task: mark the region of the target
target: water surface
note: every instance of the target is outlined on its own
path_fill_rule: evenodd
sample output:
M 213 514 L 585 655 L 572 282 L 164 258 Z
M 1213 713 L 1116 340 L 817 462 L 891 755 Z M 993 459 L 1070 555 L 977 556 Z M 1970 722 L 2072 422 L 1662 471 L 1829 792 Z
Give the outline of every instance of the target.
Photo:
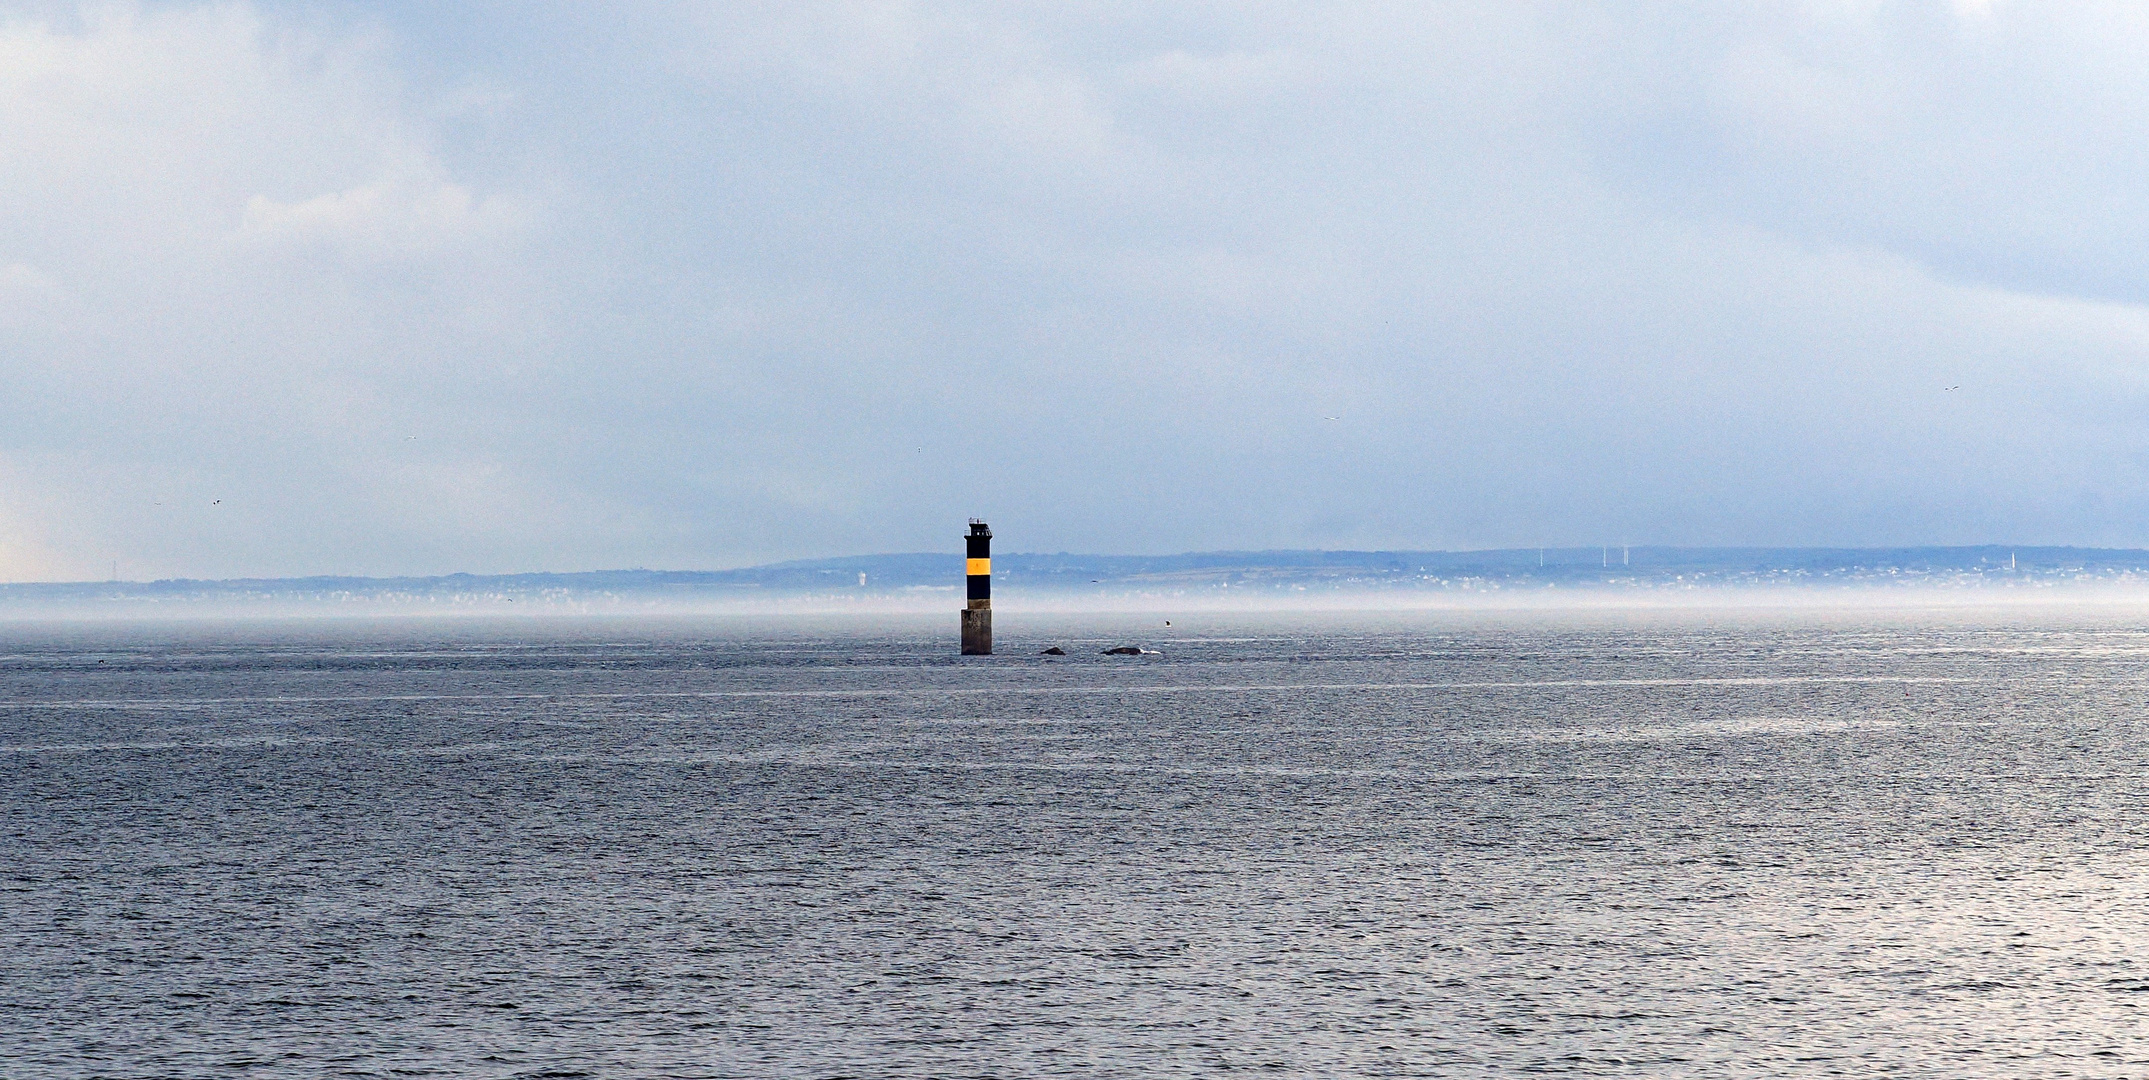
M 2139 1006 L 2149 1001 L 2149 772 L 2143 768 L 2149 629 L 2109 619 L 1877 620 L 1174 618 L 1175 626 L 1003 620 L 1000 657 L 952 657 L 952 618 L 926 623 L 679 621 L 13 627 L 0 641 L 0 1076 L 1143 1076 L 1261 1070 L 1274 1075 L 1907 1075 L 2138 1076 L 2149 1070 Z M 1106 659 L 1097 650 L 1131 641 L 1163 655 Z

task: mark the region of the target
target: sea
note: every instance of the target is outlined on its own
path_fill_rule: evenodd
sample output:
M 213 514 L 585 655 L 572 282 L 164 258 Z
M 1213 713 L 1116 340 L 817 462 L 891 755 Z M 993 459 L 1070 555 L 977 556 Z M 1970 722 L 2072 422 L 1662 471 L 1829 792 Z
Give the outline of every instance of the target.
M 325 1077 L 1734 1076 L 2139 1077 L 2149 1069 L 2149 610 L 1802 610 L 1000 616 L 998 656 L 956 656 L 956 619 L 887 616 L 0 624 L 0 1077 Z

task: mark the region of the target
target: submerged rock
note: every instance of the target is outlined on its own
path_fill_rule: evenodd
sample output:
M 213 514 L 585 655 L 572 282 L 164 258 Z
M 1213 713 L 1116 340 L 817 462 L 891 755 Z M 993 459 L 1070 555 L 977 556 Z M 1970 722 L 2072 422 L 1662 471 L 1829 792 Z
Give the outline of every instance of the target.
M 1053 646 L 1041 651 L 1040 655 L 1058 656 L 1062 656 L 1066 655 L 1065 650 L 1057 646 Z

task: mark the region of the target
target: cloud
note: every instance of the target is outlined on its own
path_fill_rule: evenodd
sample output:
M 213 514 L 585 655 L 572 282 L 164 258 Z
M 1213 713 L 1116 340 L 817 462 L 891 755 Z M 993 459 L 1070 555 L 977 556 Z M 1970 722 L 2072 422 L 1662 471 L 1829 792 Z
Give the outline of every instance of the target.
M 481 202 L 468 187 L 434 177 L 383 179 L 296 202 L 279 202 L 259 194 L 248 200 L 239 232 L 247 239 L 276 243 L 325 245 L 376 259 L 430 254 L 483 233 L 515 226 L 517 214 L 498 197 Z
M 317 33 L 244 5 L 89 6 L 62 18 L 0 20 L 0 315 L 13 338 L 0 403 L 9 417 L 0 446 L 12 483 L 48 508 L 12 524 L 27 545 L 71 553 L 76 574 L 117 558 L 143 572 L 228 573 L 322 565 L 381 565 L 381 551 L 356 551 L 349 537 L 375 535 L 381 547 L 470 524 L 467 516 L 386 484 L 387 466 L 418 455 L 443 468 L 489 451 L 436 438 L 450 423 L 482 422 L 508 346 L 530 302 L 510 263 L 536 227 L 535 199 L 457 177 L 436 148 L 437 126 L 408 101 L 378 32 Z M 418 431 L 437 439 L 420 452 L 405 437 Z
M 374 8 L 270 3 L 0 6 L 0 465 L 25 506 L 8 527 L 85 575 L 115 559 L 172 574 L 720 565 L 809 554 L 944 547 L 974 512 L 1020 549 L 1705 543 L 2149 542 L 2143 385 L 2149 212 L 2138 178 L 2149 80 L 2135 59 L 2149 20 L 2129 4 L 1881 0 L 1786 5 L 1162 4 L 651 3 Z

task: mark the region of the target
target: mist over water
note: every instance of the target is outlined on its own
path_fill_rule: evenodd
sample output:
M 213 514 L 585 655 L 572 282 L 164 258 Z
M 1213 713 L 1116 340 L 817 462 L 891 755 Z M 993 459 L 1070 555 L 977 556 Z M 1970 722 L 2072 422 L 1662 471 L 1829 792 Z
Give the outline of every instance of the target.
M 2149 988 L 2149 775 L 2142 754 L 2149 620 L 2100 612 L 1786 613 L 1247 615 L 1004 618 L 996 658 L 954 657 L 954 618 L 90 625 L 0 628 L 0 1063 L 21 1076 L 926 1076 L 1163 1074 L 1812 1076 L 1892 1070 L 1939 1075 L 2134 1076 L 2146 1070 L 2138 1010 Z M 1129 642 L 1161 656 L 1097 656 Z

